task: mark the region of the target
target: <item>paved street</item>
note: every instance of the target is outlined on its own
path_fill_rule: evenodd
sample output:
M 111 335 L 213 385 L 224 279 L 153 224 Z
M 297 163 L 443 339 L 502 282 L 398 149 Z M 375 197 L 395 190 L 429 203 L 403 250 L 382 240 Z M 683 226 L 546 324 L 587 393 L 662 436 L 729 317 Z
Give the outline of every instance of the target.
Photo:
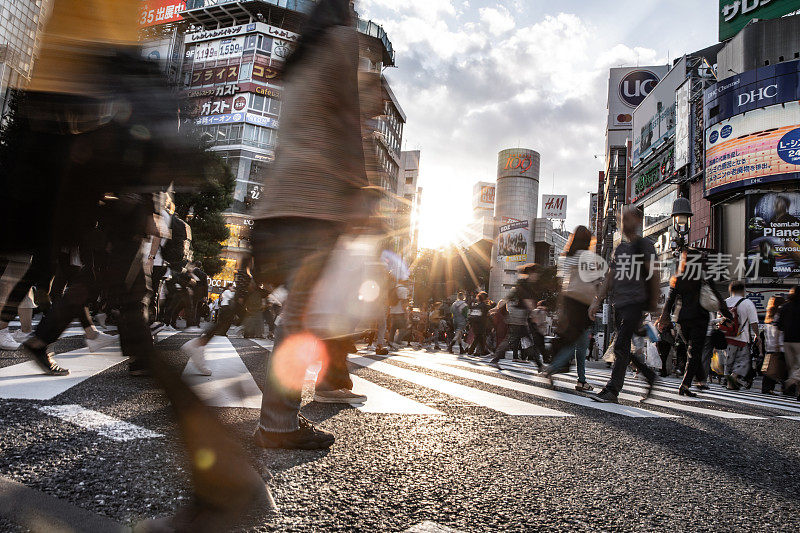
M 258 385 L 263 379 L 265 341 L 216 337 L 209 353 L 212 377 L 197 377 L 188 366 L 183 375 L 248 445 L 253 460 L 270 480 L 281 514 L 267 518 L 259 531 L 375 531 L 438 530 L 477 531 L 550 529 L 596 531 L 625 530 L 796 530 L 800 525 L 800 445 L 796 438 L 800 416 L 800 402 L 782 397 L 765 397 L 753 391 L 730 393 L 715 385 L 695 401 L 679 401 L 674 378 L 662 381 L 653 399 L 640 405 L 643 382 L 629 374 L 621 405 L 599 404 L 574 393 L 575 374 L 563 375 L 549 391 L 528 364 L 505 362 L 501 371 L 476 358 L 406 349 L 381 358 L 365 353 L 350 356 L 356 389 L 369 395 L 369 402 L 358 408 L 311 403 L 303 409 L 307 416 L 338 436 L 330 452 L 265 451 L 248 443 L 258 415 Z M 56 345 L 59 362 L 73 371 L 64 378 L 37 376 L 16 353 L 0 351 L 0 487 L 13 481 L 57 499 L 72 512 L 86 511 L 122 525 L 171 512 L 190 495 L 181 448 L 167 401 L 151 379 L 130 377 L 116 348 L 90 355 L 72 329 Z M 162 332 L 157 346 L 177 365 L 187 365 L 178 349 L 192 335 Z M 602 363 L 589 367 L 589 383 L 599 386 L 609 373 Z M 0 530 L 26 530 L 5 518 L 0 520 Z

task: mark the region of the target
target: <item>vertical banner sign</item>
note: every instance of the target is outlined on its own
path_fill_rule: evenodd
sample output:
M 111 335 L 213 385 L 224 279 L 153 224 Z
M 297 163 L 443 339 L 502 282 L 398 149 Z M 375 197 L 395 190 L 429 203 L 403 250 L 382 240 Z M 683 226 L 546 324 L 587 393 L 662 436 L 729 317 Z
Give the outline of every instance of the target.
M 507 263 L 518 263 L 527 261 L 527 254 L 529 231 L 529 225 L 528 221 L 515 221 L 500 226 L 497 241 L 498 259 Z
M 676 92 L 676 110 L 675 143 L 674 147 L 675 153 L 675 170 L 678 170 L 689 164 L 690 156 L 690 105 L 689 101 L 690 93 L 690 80 L 688 80 L 680 86 Z
M 554 195 L 542 194 L 542 218 L 561 220 L 566 220 L 567 200 L 567 195 Z
M 746 251 L 750 262 L 749 271 L 755 273 L 757 268 L 757 277 L 794 278 L 800 277 L 800 192 L 771 192 L 766 193 L 747 195 L 747 204 Z M 759 262 L 754 266 L 752 262 Z

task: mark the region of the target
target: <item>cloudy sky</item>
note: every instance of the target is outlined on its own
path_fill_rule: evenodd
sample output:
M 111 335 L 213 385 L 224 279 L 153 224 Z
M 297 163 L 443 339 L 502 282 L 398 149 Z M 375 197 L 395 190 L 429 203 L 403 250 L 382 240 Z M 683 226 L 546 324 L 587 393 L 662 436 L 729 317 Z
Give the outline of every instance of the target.
M 718 0 L 478 0 L 357 0 L 357 9 L 362 17 L 383 24 L 395 48 L 397 68 L 386 69 L 386 75 L 409 119 L 404 134 L 404 149 L 421 149 L 420 184 L 424 188 L 421 239 L 422 246 L 438 246 L 471 218 L 471 187 L 476 180 L 494 181 L 498 150 L 518 146 L 536 149 L 542 155 L 540 193 L 568 194 L 568 227 L 588 223 L 588 191 L 596 189 L 597 172 L 603 168 L 600 155 L 604 149 L 608 67 L 663 64 L 669 60 L 716 43 Z

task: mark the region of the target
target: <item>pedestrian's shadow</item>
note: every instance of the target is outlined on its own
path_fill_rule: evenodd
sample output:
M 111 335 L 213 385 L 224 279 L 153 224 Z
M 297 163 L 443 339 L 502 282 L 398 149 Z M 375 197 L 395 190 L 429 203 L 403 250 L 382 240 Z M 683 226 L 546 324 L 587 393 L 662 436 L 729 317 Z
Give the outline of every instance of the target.
M 768 492 L 792 501 L 800 501 L 800 462 L 797 456 L 789 455 L 785 451 L 741 431 L 724 421 L 697 415 L 697 420 L 701 422 L 702 428 L 682 424 L 680 419 L 646 419 L 649 424 L 661 423 L 661 430 L 641 431 L 641 426 L 625 421 L 620 417 L 595 418 L 599 422 L 613 427 L 620 432 L 624 432 L 663 448 L 666 454 L 675 454 L 690 462 L 703 463 L 714 471 L 737 477 Z M 769 419 L 755 423 L 788 422 L 783 420 Z M 614 440 L 615 431 L 605 433 Z M 680 443 L 676 444 L 676 435 L 680 436 Z M 780 474 L 762 475 L 755 472 Z

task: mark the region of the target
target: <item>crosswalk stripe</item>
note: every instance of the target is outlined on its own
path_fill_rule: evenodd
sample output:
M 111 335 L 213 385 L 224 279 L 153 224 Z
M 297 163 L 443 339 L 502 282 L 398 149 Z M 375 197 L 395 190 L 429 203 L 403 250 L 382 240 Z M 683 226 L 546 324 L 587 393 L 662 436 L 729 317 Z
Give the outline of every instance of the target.
M 59 418 L 72 424 L 97 433 L 118 442 L 125 442 L 133 440 L 163 437 L 163 435 L 122 420 L 117 419 L 96 411 L 85 408 L 79 405 L 53 405 L 51 406 L 38 406 L 37 409 L 51 416 Z
M 358 365 L 428 388 L 433 389 L 448 395 L 510 415 L 537 416 L 550 416 L 567 417 L 572 415 L 562 412 L 486 391 L 465 386 L 380 361 L 358 356 L 352 356 L 348 359 Z
M 636 418 L 669 418 L 674 416 L 644 409 L 617 404 L 605 404 L 594 401 L 584 396 L 532 386 L 501 378 L 496 378 L 475 372 L 465 371 L 442 364 L 434 363 L 418 358 L 403 356 L 402 360 L 421 367 L 450 374 L 525 393 L 548 399 L 553 399 L 585 407 Z M 480 369 L 490 372 L 519 379 L 533 383 L 548 383 L 545 378 L 531 376 L 511 370 L 501 370 L 491 366 L 481 366 Z M 463 361 L 448 362 L 460 366 L 475 368 L 476 365 Z
M 353 392 L 357 394 L 363 394 L 367 396 L 367 400 L 364 404 L 357 406 L 358 410 L 369 413 L 423 415 L 443 415 L 443 412 L 401 395 L 391 390 L 373 383 L 355 374 L 351 374 L 353 385 Z
M 160 342 L 177 334 L 181 332 L 177 330 L 162 330 L 156 333 L 156 342 Z
M 710 390 L 704 391 L 698 391 L 698 397 L 706 399 L 712 399 L 715 401 L 727 401 L 764 408 L 784 410 L 791 412 L 800 413 L 800 405 L 794 405 L 797 403 L 788 399 L 784 400 L 780 398 L 763 395 L 759 395 L 748 391 L 728 391 L 713 385 Z
M 217 407 L 244 408 L 260 409 L 261 405 L 262 393 L 240 356 L 227 337 L 214 336 L 205 349 L 206 364 L 213 373 L 210 377 L 199 375 L 193 363 L 189 361 L 184 370 L 182 378 L 195 392 L 202 399 L 209 405 Z
M 778 418 L 788 419 L 789 420 L 800 421 L 800 416 L 779 416 Z
M 94 353 L 89 352 L 88 347 L 58 354 L 54 358 L 59 365 L 70 370 L 70 374 L 63 376 L 53 376 L 44 374 L 34 362 L 28 361 L 0 369 L 0 398 L 7 399 L 48 400 L 64 392 L 91 377 L 126 360 L 122 354 L 118 345 L 112 345 Z
M 271 351 L 274 346 L 274 341 L 272 340 L 264 339 L 250 338 L 246 340 L 249 340 L 257 344 L 263 348 Z

